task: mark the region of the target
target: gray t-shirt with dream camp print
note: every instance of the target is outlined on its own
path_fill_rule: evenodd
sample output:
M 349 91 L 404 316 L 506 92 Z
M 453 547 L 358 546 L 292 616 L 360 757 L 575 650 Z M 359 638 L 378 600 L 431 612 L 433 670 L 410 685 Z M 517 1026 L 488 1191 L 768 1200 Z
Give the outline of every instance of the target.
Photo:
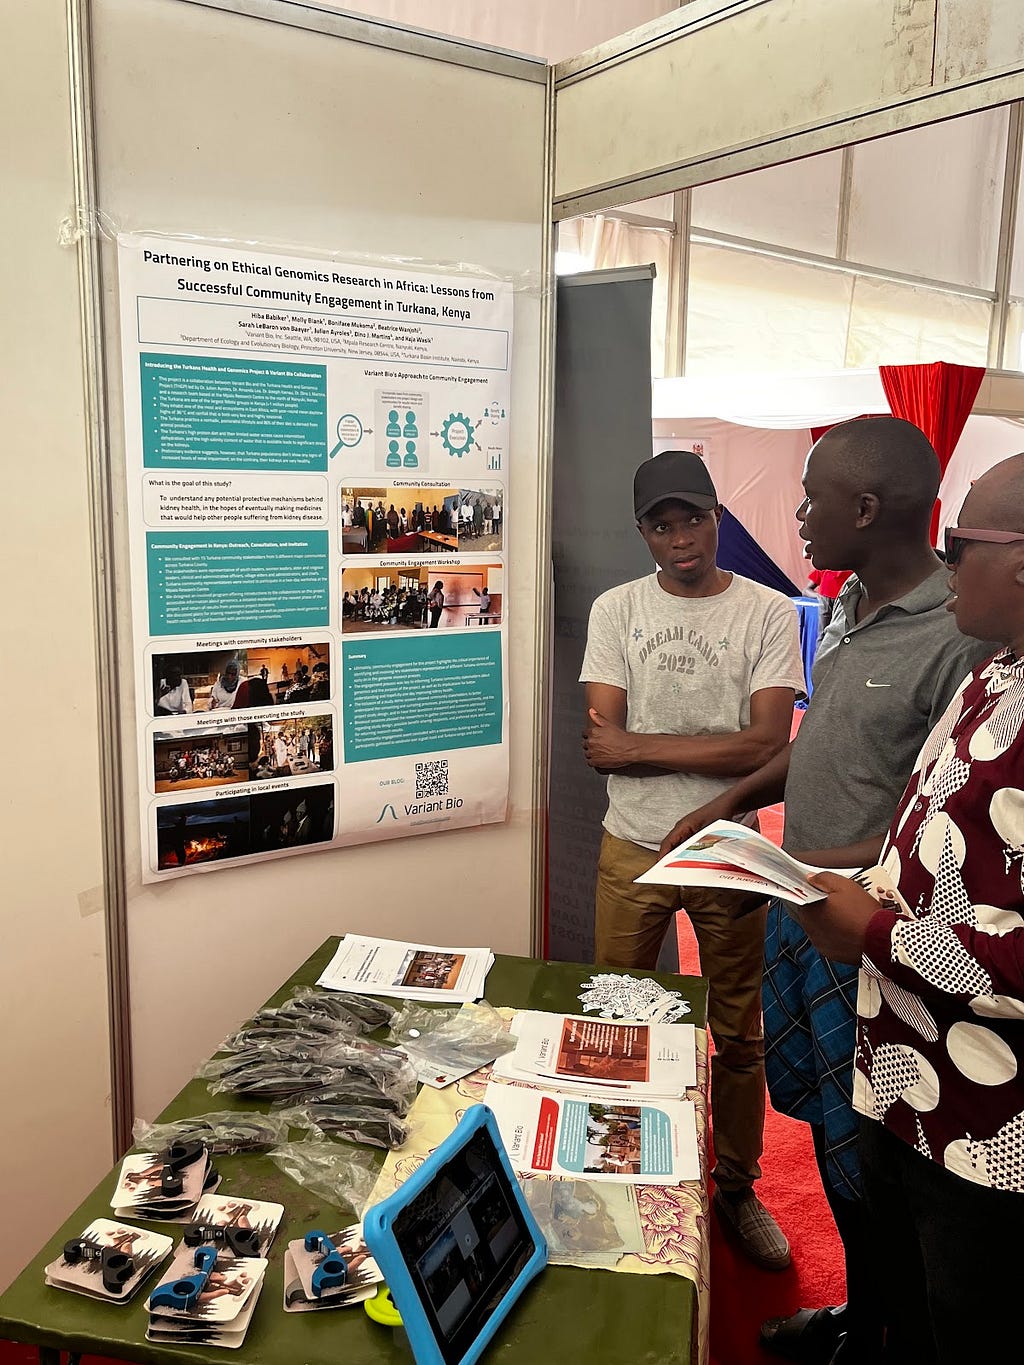
M 791 601 L 776 592 L 735 574 L 727 590 L 711 597 L 687 598 L 667 593 L 653 574 L 604 592 L 593 604 L 580 681 L 609 684 L 627 692 L 627 728 L 632 732 L 697 736 L 737 732 L 749 724 L 752 692 L 781 686 L 802 694 L 804 682 L 796 608 Z M 726 790 L 737 778 L 680 773 L 644 777 L 608 776 L 609 807 L 603 826 L 614 836 L 655 848 L 679 818 Z

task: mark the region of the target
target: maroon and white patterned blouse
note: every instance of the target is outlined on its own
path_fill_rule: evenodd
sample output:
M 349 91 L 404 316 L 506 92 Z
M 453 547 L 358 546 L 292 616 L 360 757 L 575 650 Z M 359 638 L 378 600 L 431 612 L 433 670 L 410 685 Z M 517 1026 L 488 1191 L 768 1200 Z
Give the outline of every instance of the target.
M 880 910 L 869 923 L 859 983 L 854 1105 L 861 1113 L 878 1120 L 910 1146 L 965 1179 L 1004 1190 L 1024 1191 L 1024 663 L 1007 649 L 970 674 L 923 747 L 888 834 L 881 859 L 911 914 Z

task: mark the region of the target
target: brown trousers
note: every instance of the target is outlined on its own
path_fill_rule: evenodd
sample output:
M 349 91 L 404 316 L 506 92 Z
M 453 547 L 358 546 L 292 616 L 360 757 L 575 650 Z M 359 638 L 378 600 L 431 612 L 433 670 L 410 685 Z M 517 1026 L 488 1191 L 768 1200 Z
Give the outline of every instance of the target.
M 657 853 L 604 832 L 599 859 L 596 894 L 595 960 L 611 967 L 654 969 L 663 940 L 677 911 L 684 910 L 691 920 L 699 948 L 701 971 L 709 980 L 708 1022 L 716 1050 L 711 1065 L 711 1104 L 716 1166 L 713 1175 L 720 1188 L 732 1192 L 750 1186 L 760 1175 L 765 1107 L 764 1047 L 761 1020 L 761 995 L 766 907 L 759 897 L 711 888 L 635 885 L 633 880 L 658 862 Z

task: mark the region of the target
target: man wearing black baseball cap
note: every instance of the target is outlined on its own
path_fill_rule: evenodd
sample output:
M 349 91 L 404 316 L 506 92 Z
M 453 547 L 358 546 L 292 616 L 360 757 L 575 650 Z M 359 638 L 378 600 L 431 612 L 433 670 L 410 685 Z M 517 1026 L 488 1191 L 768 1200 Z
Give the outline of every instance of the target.
M 776 754 L 789 740 L 794 699 L 804 683 L 795 606 L 777 592 L 718 568 L 716 558 L 721 507 L 709 471 L 698 454 L 670 450 L 641 464 L 634 478 L 634 515 L 658 571 L 602 594 L 592 608 L 581 680 L 586 684 L 587 724 L 582 745 L 589 765 L 608 774 L 609 803 L 599 862 L 596 901 L 596 960 L 610 966 L 652 968 L 676 911 L 685 908 L 693 924 L 710 990 L 708 1017 L 716 1048 L 711 1077 L 717 1168 L 715 1206 L 723 1225 L 749 1257 L 764 1268 L 784 1269 L 791 1259 L 787 1239 L 753 1192 L 763 1143 L 765 1088 L 760 999 L 765 910 L 756 897 L 718 890 L 637 885 L 634 880 L 658 861 L 658 846 L 682 809 L 703 804 Z

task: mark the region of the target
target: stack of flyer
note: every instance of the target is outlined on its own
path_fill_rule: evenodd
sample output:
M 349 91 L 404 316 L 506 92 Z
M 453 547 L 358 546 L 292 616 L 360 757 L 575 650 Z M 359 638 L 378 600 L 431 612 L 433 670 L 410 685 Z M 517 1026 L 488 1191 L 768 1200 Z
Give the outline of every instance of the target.
M 599 1092 L 607 1089 L 641 1098 L 681 1098 L 686 1089 L 696 1084 L 695 1032 L 693 1024 L 650 1024 L 610 1021 L 523 1010 L 515 1015 L 510 1030 L 517 1043 L 514 1051 L 498 1057 L 492 1068 L 495 1078 L 541 1083 L 555 1090 Z
M 482 997 L 487 975 L 494 961 L 494 955 L 487 948 L 450 948 L 355 935 L 344 936 L 334 957 L 316 984 L 326 988 L 371 995 L 456 1004 L 474 1001 Z
M 515 1015 L 511 1030 L 516 1039 L 516 1050 L 497 1059 L 484 1101 L 493 1109 L 512 1166 L 520 1172 L 625 1183 L 673 1185 L 700 1177 L 694 1104 L 681 1096 L 697 1082 L 694 1025 L 629 1023 L 527 1011 Z

